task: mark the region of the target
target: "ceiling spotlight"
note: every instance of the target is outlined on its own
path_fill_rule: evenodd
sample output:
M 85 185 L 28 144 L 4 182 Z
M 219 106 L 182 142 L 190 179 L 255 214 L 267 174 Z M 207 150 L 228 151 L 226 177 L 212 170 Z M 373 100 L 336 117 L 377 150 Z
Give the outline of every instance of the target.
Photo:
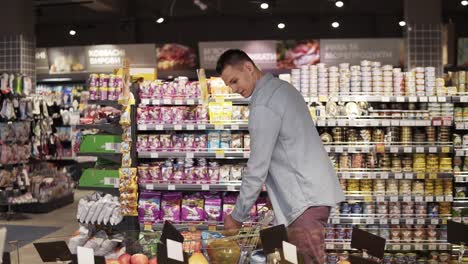
M 331 26 L 334 28 L 338 28 L 340 26 L 339 22 L 338 22 L 334 21 L 336 22 L 331 23 Z
M 399 23 L 399 26 L 403 27 L 406 26 L 406 22 L 402 20 L 403 21 L 399 21 L 398 25 Z
M 468 0 L 463 0 L 460 2 L 462 6 L 468 6 Z
M 163 18 L 165 17 L 161 17 L 157 18 L 156 22 L 159 24 L 163 23 L 165 19 Z
M 336 7 L 340 8 L 344 6 L 344 2 L 342 1 L 336 1 L 335 4 Z
M 71 29 L 69 32 L 69 35 L 74 36 L 75 36 L 77 32 L 75 30 Z
M 284 29 L 285 28 L 285 24 L 284 23 L 280 23 L 276 26 L 280 29 Z
M 269 8 L 269 4 L 265 2 L 264 2 L 260 4 L 260 8 L 264 10 Z

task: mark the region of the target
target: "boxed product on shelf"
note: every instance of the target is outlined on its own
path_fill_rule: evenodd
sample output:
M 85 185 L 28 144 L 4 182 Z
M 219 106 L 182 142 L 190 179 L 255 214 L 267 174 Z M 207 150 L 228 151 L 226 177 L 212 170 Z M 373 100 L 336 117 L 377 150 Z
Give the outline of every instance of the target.
M 121 136 L 115 135 L 83 135 L 81 141 L 80 152 L 85 153 L 89 152 L 106 153 L 115 153 L 119 150 L 118 145 L 122 142 Z
M 184 77 L 178 77 L 176 81 L 170 82 L 165 82 L 160 80 L 152 81 L 153 82 L 147 81 L 143 82 L 140 86 L 139 96 L 143 99 L 182 99 L 186 98 L 195 99 L 199 98 L 201 95 L 200 86 L 198 82 L 190 82 Z
M 90 74 L 89 81 L 89 100 L 106 100 L 117 101 L 122 91 L 123 85 L 123 80 L 122 76 L 118 75 L 110 74 Z

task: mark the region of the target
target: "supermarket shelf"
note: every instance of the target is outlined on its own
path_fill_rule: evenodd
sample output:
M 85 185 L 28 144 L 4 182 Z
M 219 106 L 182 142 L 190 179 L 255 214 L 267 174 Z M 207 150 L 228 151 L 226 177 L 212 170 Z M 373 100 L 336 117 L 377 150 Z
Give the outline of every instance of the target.
M 395 126 L 416 127 L 439 126 L 452 126 L 453 121 L 449 119 L 418 120 L 408 119 L 409 120 L 403 119 L 343 119 L 338 119 L 316 120 L 316 127 L 337 127 L 335 126 L 344 127 L 386 127 Z
M 468 130 L 468 122 L 456 121 L 455 122 L 455 128 L 458 130 Z
M 468 96 L 451 96 L 452 102 L 457 103 L 461 103 L 468 102 Z
M 468 156 L 468 148 L 456 147 L 454 149 L 455 153 L 455 156 Z
M 85 124 L 83 125 L 77 125 L 76 128 L 79 129 L 96 129 L 104 131 L 111 134 L 123 134 L 121 126 L 118 124 Z
M 122 159 L 122 154 L 120 153 L 106 153 L 88 152 L 84 152 L 86 153 L 79 152 L 81 153 L 77 153 L 77 156 L 97 157 L 117 163 L 121 163 Z
M 468 172 L 455 172 L 454 174 L 455 182 L 460 183 L 468 183 Z
M 222 151 L 213 151 L 191 152 L 183 152 L 176 151 L 178 152 L 138 152 L 138 158 L 148 158 L 152 159 L 157 158 L 205 158 L 228 159 L 235 158 L 240 159 L 248 159 L 250 156 L 250 152 L 244 152 L 240 151 L 236 152 Z
M 464 208 L 468 207 L 468 197 L 466 197 L 460 198 L 456 197 L 453 199 L 453 203 L 452 206 L 455 207 L 466 207 Z
M 202 103 L 202 99 L 190 99 L 184 98 L 176 99 L 172 98 L 160 99 L 150 99 L 144 98 L 146 99 L 141 99 L 141 105 L 165 105 L 169 106 L 186 105 L 198 105 Z M 220 97 L 211 98 L 210 97 L 209 102 L 219 102 L 224 101 L 231 102 L 234 104 L 249 104 L 250 100 L 245 98 L 239 97 L 228 97 L 218 96 Z
M 104 106 L 110 106 L 115 108 L 119 108 L 122 106 L 117 102 L 119 101 L 103 100 L 88 100 L 88 104 L 92 104 Z
M 358 172 L 354 171 L 355 172 L 337 172 L 338 177 L 344 179 L 442 179 L 455 177 L 453 173 L 446 173 L 442 172 L 432 173 L 422 173 L 406 172 L 402 173 L 392 172 L 370 172 L 362 171 Z
M 119 193 L 120 193 L 118 188 L 114 188 L 110 187 L 111 188 L 97 187 L 92 187 L 82 186 L 78 186 L 77 189 L 82 190 L 84 190 L 97 191 L 114 195 L 119 195 Z
M 425 146 L 409 145 L 405 146 L 399 145 L 386 145 L 382 144 L 372 145 L 372 142 L 367 145 L 345 145 L 325 144 L 324 146 L 327 152 L 332 153 L 365 153 L 374 152 L 397 153 L 450 153 L 454 150 L 452 145 L 436 146 Z
M 371 225 L 390 225 L 388 224 L 395 225 L 443 225 L 447 224 L 448 218 L 417 218 L 413 216 L 411 217 L 393 218 L 389 218 L 392 216 L 375 217 L 371 217 L 367 216 L 363 217 L 359 216 L 345 216 L 347 217 L 339 216 L 335 216 L 331 215 L 329 219 L 329 224 L 348 224 Z
M 409 195 L 405 196 L 399 195 L 392 196 L 390 195 L 358 194 L 346 194 L 345 196 L 347 201 L 354 201 L 375 202 L 373 201 L 380 202 L 386 201 L 395 202 L 401 201 L 408 202 L 412 201 L 417 202 L 450 202 L 454 201 L 453 196 L 421 196 Z
M 387 243 L 385 250 L 390 251 L 438 251 L 436 250 L 442 251 L 446 251 L 451 250 L 451 244 L 442 242 L 430 241 L 423 241 L 425 242 L 401 243 L 393 243 L 391 242 Z M 351 246 L 350 242 L 338 242 L 326 241 L 326 250 L 350 250 Z
M 241 181 L 236 182 L 222 183 L 212 184 L 208 183 L 204 184 L 174 184 L 160 183 L 152 184 L 148 183 L 144 184 L 139 184 L 140 188 L 147 190 L 170 191 L 224 191 L 240 191 Z
M 360 101 L 367 102 L 399 102 L 403 103 L 412 102 L 416 103 L 417 102 L 451 102 L 453 97 L 447 96 L 395 96 L 368 95 L 339 95 L 337 96 L 323 96 L 306 98 L 306 102 L 326 102 L 330 101 L 337 102 L 362 102 Z
M 187 131 L 196 130 L 248 130 L 248 124 L 242 123 L 244 124 L 186 124 L 138 124 L 138 131 L 152 131 L 179 130 Z

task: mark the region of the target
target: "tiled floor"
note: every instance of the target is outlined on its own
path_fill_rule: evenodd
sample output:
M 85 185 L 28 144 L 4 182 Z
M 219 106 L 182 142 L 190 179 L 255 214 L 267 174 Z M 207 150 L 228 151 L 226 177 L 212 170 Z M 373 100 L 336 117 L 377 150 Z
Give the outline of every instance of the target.
M 78 229 L 78 224 L 75 219 L 77 204 L 80 198 L 93 192 L 81 191 L 77 190 L 75 193 L 75 202 L 72 204 L 47 214 L 29 214 L 27 215 L 29 219 L 16 221 L 0 221 L 0 227 L 4 225 L 13 225 L 36 226 L 42 226 L 59 227 L 60 229 L 46 236 L 34 242 L 47 242 L 51 241 L 64 240 L 67 242 L 69 237 Z M 16 255 L 18 255 L 16 251 L 12 253 L 12 264 L 37 264 L 44 263 L 40 260 L 39 256 L 34 247 L 31 243 L 20 248 L 19 252 L 20 254 L 20 262 L 18 263 Z

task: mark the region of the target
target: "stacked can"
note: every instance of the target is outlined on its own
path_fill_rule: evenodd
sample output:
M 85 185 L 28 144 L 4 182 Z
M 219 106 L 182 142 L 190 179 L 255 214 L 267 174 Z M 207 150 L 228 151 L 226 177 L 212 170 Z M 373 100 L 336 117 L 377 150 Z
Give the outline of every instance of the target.
M 376 95 L 382 95 L 384 94 L 383 83 L 383 73 L 381 68 L 380 67 L 380 63 L 374 62 L 372 64 L 372 82 L 373 94 Z
M 404 96 L 405 94 L 405 83 L 404 74 L 402 73 L 400 68 L 394 68 L 393 71 L 393 92 L 395 96 Z
M 346 95 L 350 93 L 350 67 L 349 63 L 341 63 L 339 66 L 339 84 L 340 94 L 342 95 Z
M 340 90 L 339 83 L 339 78 L 340 76 L 338 67 L 334 66 L 330 67 L 329 68 L 329 84 L 328 88 L 329 92 L 329 96 L 338 96 Z
M 328 78 L 328 70 L 325 64 L 323 63 L 319 63 L 318 65 L 317 63 L 318 71 L 318 95 L 321 96 L 327 96 L 329 91 Z
M 291 83 L 300 93 L 301 91 L 301 70 L 299 69 L 292 69 L 291 72 Z
M 447 90 L 445 86 L 445 80 L 442 78 L 436 78 L 436 92 L 438 96 L 446 96 L 447 94 Z
M 391 65 L 386 65 L 382 67 L 383 75 L 383 91 L 385 96 L 392 96 L 393 94 L 394 87 L 393 82 L 393 66 Z
M 309 97 L 310 95 L 310 74 L 309 65 L 302 65 L 300 71 L 301 89 L 301 93 L 303 96 L 304 97 Z
M 416 74 L 413 72 L 405 72 L 404 75 L 405 79 L 404 80 L 405 88 L 405 92 L 407 96 L 415 96 L 416 94 Z
M 442 116 L 441 113 L 441 104 L 437 103 L 429 103 L 428 106 L 429 113 L 431 117 L 438 117 Z
M 310 96 L 314 97 L 318 96 L 318 67 L 315 65 L 311 65 L 309 68 L 309 73 L 310 81 L 309 79 L 310 87 Z
M 460 71 L 455 73 L 454 84 L 457 88 L 459 93 L 463 93 L 467 92 L 467 88 L 468 76 L 467 72 L 463 71 Z
M 425 81 L 424 86 L 425 84 L 426 95 L 428 96 L 432 96 L 436 95 L 436 84 L 435 67 L 426 67 L 424 70 L 424 75 Z
M 415 72 L 416 90 L 416 95 L 419 96 L 424 96 L 426 95 L 425 90 L 425 69 L 422 67 L 418 67 L 413 70 L 414 74 Z
M 351 80 L 350 87 L 352 93 L 355 94 L 360 94 L 362 90 L 361 89 L 361 80 L 362 82 L 361 75 L 361 70 L 360 66 L 356 65 L 350 67 Z
M 371 62 L 369 61 L 361 61 L 361 91 L 365 94 L 370 94 L 372 91 L 372 79 Z

